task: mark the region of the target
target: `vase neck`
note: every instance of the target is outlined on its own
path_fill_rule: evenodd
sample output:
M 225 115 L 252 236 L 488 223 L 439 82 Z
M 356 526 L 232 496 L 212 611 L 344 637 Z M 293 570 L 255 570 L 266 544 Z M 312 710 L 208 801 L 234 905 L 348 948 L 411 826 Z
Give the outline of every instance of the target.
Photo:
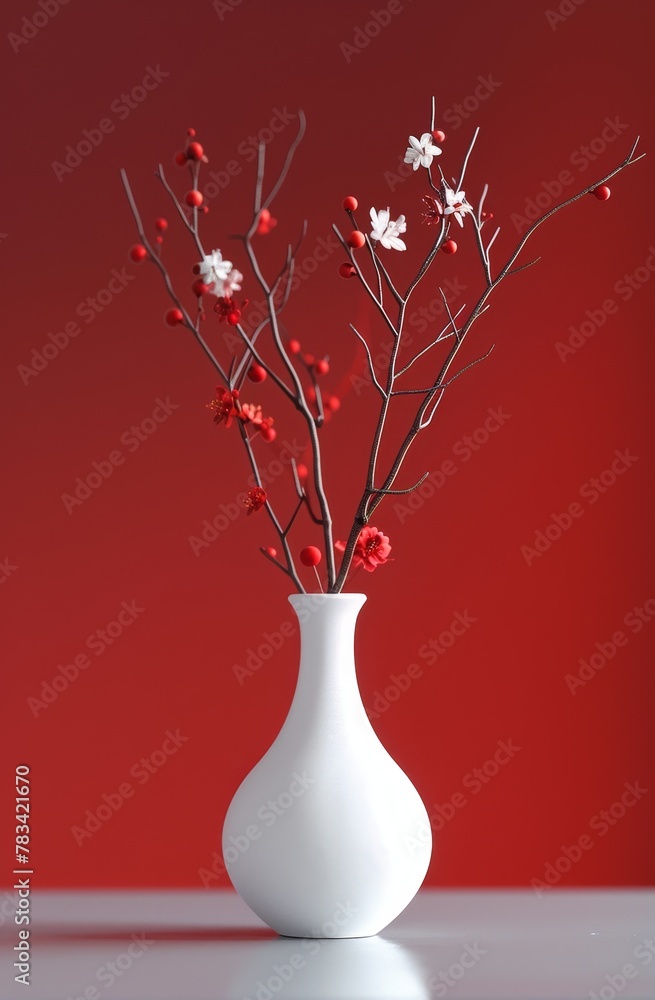
M 290 715 L 299 715 L 316 720 L 317 715 L 329 716 L 346 705 L 353 711 L 366 717 L 357 682 L 354 651 L 354 639 L 357 616 L 366 599 L 365 595 L 357 594 L 340 595 L 294 595 L 289 599 L 299 619 L 301 646 L 299 675 Z

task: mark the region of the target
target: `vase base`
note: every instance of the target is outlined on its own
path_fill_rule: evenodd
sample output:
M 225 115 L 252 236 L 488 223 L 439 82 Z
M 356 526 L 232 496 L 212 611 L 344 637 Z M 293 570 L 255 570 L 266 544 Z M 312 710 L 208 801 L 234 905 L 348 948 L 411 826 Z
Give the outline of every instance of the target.
M 332 940 L 351 940 L 371 938 L 377 937 L 382 932 L 367 932 L 359 934 L 347 935 L 311 935 L 299 933 L 284 933 L 275 931 L 279 937 L 297 940 L 315 940 L 319 941 Z

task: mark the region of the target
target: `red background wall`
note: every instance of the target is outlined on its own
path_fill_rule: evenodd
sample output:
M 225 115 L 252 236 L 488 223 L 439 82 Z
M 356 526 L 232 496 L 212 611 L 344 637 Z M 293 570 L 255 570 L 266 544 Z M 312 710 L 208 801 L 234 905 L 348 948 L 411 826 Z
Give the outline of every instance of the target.
M 281 223 L 263 250 L 272 264 L 307 215 L 311 226 L 300 260 L 309 259 L 341 215 L 344 194 L 409 215 L 408 255 L 386 255 L 406 283 L 430 237 L 419 225 L 419 181 L 388 185 L 410 132 L 423 131 L 433 91 L 443 114 L 445 170 L 455 174 L 475 124 L 483 128 L 465 185 L 471 199 L 490 181 L 489 207 L 502 227 L 494 260 L 508 253 L 518 236 L 512 218 L 566 168 L 580 188 L 621 161 L 638 132 L 649 149 L 653 126 L 649 9 L 631 0 L 570 4 L 556 20 L 537 0 L 449 5 L 411 0 L 365 48 L 347 50 L 372 16 L 370 0 L 316 4 L 247 1 L 217 10 L 210 4 L 67 3 L 24 44 L 10 39 L 40 7 L 8 0 L 2 11 L 5 154 L 2 161 L 4 483 L 3 574 L 4 653 L 2 820 L 10 859 L 13 770 L 21 762 L 32 767 L 35 865 L 42 886 L 228 885 L 217 856 L 222 818 L 237 784 L 275 737 L 292 695 L 298 654 L 295 636 L 240 684 L 233 669 L 292 618 L 285 579 L 260 558 L 258 544 L 275 544 L 264 517 L 239 518 L 196 556 L 188 540 L 241 490 L 247 473 L 235 436 L 215 427 L 203 405 L 213 396 L 214 375 L 195 345 L 161 323 L 167 300 L 153 270 L 127 261 L 134 233 L 117 172 L 127 167 L 148 223 L 169 208 L 151 173 L 160 158 L 183 191 L 172 157 L 192 123 L 218 171 L 234 159 L 241 169 L 210 203 L 205 242 L 241 253 L 225 236 L 243 229 L 250 207 L 254 168 L 245 147 L 278 110 L 306 110 L 309 131 L 275 211 Z M 375 519 L 392 537 L 395 561 L 364 580 L 369 599 L 359 622 L 358 655 L 362 693 L 382 740 L 419 787 L 440 831 L 428 880 L 434 885 L 529 885 L 586 833 L 593 843 L 557 884 L 643 884 L 652 882 L 652 679 L 655 591 L 652 569 L 652 161 L 648 158 L 615 180 L 608 204 L 587 198 L 534 237 L 541 264 L 507 283 L 478 327 L 470 357 L 496 343 L 494 355 L 454 386 L 423 449 L 407 465 L 407 481 L 451 458 L 458 470 L 410 517 L 387 502 Z M 338 279 L 338 252 L 302 280 L 284 321 L 309 350 L 334 359 L 326 384 L 344 403 L 324 434 L 337 535 L 345 536 L 361 480 L 375 394 L 350 388 L 349 373 L 364 365 L 346 325 L 356 318 L 379 345 L 387 339 L 354 285 Z M 457 256 L 438 260 L 440 280 L 460 288 L 457 302 L 472 302 L 481 278 L 473 246 L 465 239 Z M 126 459 L 88 500 L 68 514 L 61 498 L 117 447 Z M 529 566 L 521 549 L 575 500 L 585 513 Z M 52 165 L 106 116 L 115 126 L 91 155 L 59 180 Z M 79 847 L 73 831 L 127 780 L 135 793 Z M 565 680 L 618 630 L 626 642 L 586 684 L 571 692 Z M 35 376 L 20 376 L 49 338 L 76 319 L 82 331 Z M 618 448 L 638 458 L 595 503 L 579 490 L 610 466 Z M 124 267 L 133 278 L 91 322 L 76 310 Z M 167 397 L 179 408 L 136 448 L 120 438 Z M 424 645 L 448 628 L 456 611 L 476 620 L 448 651 L 429 664 Z M 60 670 L 85 651 L 91 663 L 48 706 L 33 707 Z M 185 289 L 194 250 L 176 228 L 165 250 L 179 284 Z M 110 646 L 87 640 L 133 600 L 142 611 Z M 498 407 L 511 417 L 465 462 L 461 444 Z M 122 99 L 157 65 L 168 75 L 128 116 Z M 162 747 L 169 729 L 186 738 L 162 766 L 143 771 L 139 761 Z M 483 784 L 472 773 L 494 757 L 501 740 L 521 749 Z M 600 321 L 582 347 L 560 359 L 556 349 L 589 316 Z M 385 689 L 415 661 L 424 671 L 394 702 L 383 701 Z M 600 819 L 635 781 L 646 790 L 618 821 Z M 279 165 L 295 130 L 295 121 L 269 144 L 270 164 Z M 480 77 L 492 79 L 492 91 L 465 121 L 454 108 L 472 105 Z M 601 142 L 606 117 L 619 122 L 620 136 Z M 280 441 L 299 433 L 279 410 Z M 317 540 L 305 526 L 294 545 Z M 619 306 L 610 316 L 600 309 L 609 297 Z M 422 293 L 424 306 L 436 295 L 436 284 Z M 414 344 L 427 342 L 415 319 Z M 625 616 L 650 601 L 641 619 Z M 594 164 L 580 147 L 600 151 Z

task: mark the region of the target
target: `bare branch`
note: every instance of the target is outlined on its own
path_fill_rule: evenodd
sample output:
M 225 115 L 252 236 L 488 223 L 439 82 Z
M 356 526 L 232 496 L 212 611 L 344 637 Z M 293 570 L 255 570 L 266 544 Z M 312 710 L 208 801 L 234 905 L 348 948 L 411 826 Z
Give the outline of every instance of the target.
M 278 386 L 283 391 L 287 397 L 295 401 L 296 398 L 294 393 L 271 367 L 262 357 L 258 351 L 254 343 L 247 335 L 241 324 L 237 324 L 235 328 L 255 361 L 264 368 L 267 373 Z
M 452 332 L 458 341 L 460 338 L 460 334 L 456 323 L 451 311 L 445 294 L 442 288 L 438 287 L 452 328 Z
M 385 495 L 404 495 L 412 492 L 420 487 L 425 480 L 429 477 L 430 473 L 426 472 L 413 486 L 405 489 L 374 489 L 372 492 L 376 494 Z
M 486 353 L 468 364 L 461 369 L 445 383 L 443 387 L 445 388 L 449 386 L 457 379 L 467 371 L 487 359 L 495 348 L 495 344 L 490 347 Z
M 266 199 L 262 202 L 263 181 L 264 177 L 265 145 L 260 142 L 258 161 L 258 169 L 254 203 L 254 218 L 247 235 L 249 239 L 255 232 L 259 219 L 259 215 L 262 209 L 269 208 L 285 180 L 291 166 L 296 151 L 304 136 L 306 129 L 306 118 L 303 110 L 299 108 L 298 113 L 299 124 L 297 133 L 287 152 L 284 163 L 276 181 Z
M 353 324 L 348 324 L 363 345 L 366 353 L 370 375 L 373 383 L 381 394 L 383 398 L 386 398 L 386 392 L 378 381 L 368 343 L 364 337 L 358 331 Z
M 375 294 L 364 276 L 357 259 L 341 234 L 337 226 L 334 223 L 332 228 L 355 269 L 359 278 L 370 297 L 375 304 L 389 329 L 390 329 L 395 339 L 399 337 L 398 330 L 390 318 L 383 304 Z
M 299 592 L 305 593 L 305 590 L 297 574 L 292 554 L 285 534 L 270 502 L 267 497 L 264 505 L 268 515 L 274 526 L 285 554 L 286 566 L 284 570 L 293 581 Z M 245 425 L 241 420 L 237 421 L 240 435 L 246 448 L 249 461 L 256 485 L 263 490 L 263 485 L 260 472 Z
M 247 347 L 239 363 L 234 383 L 238 383 L 242 377 L 253 356 L 251 348 Z M 259 335 L 269 323 L 269 318 L 265 317 L 257 326 L 250 339 L 251 345 L 255 344 Z
M 259 551 L 260 551 L 262 555 L 288 575 L 288 570 L 286 566 L 275 557 L 270 554 L 265 547 L 260 547 Z
M 291 462 L 295 488 L 298 496 L 300 498 L 305 502 L 310 517 L 315 524 L 322 525 L 323 523 L 322 519 L 314 513 L 310 500 L 306 491 L 300 482 L 297 470 L 297 464 L 295 458 L 292 457 Z
M 437 338 L 420 351 L 401 369 L 396 374 L 396 379 L 402 375 L 421 357 L 425 354 L 433 347 L 448 337 L 443 336 L 451 326 L 452 320 L 457 318 L 463 311 L 467 307 L 463 304 L 449 323 L 444 326 Z M 447 336 L 453 336 L 452 328 L 451 331 Z
M 497 227 L 486 248 L 487 259 L 489 260 L 489 252 L 492 246 L 500 231 L 500 227 Z
M 394 390 L 391 396 L 410 395 L 424 395 L 428 393 L 432 393 L 436 390 L 444 390 L 465 372 L 487 358 L 496 346 L 494 344 L 485 354 L 464 367 L 446 382 L 438 382 L 424 388 L 416 389 Z
M 194 240 L 196 247 L 201 257 L 206 255 L 198 235 L 197 226 L 197 214 L 195 218 L 196 224 L 194 225 L 190 223 L 187 214 L 166 179 L 164 172 L 163 166 L 161 162 L 155 175 L 163 185 L 179 215 L 183 223 L 192 236 Z
M 304 504 L 304 498 L 300 497 L 298 503 L 286 527 L 283 532 L 285 538 L 287 537 L 300 510 Z
M 169 296 L 183 315 L 184 325 L 193 335 L 212 364 L 223 380 L 227 385 L 228 379 L 227 374 L 201 335 L 198 323 L 194 323 L 185 307 L 175 292 L 168 272 L 160 257 L 155 253 L 145 233 L 140 214 L 133 195 L 126 171 L 121 169 L 121 178 L 126 195 L 135 223 L 140 240 L 148 252 L 149 257 L 158 269 L 162 277 Z
M 475 131 L 465 157 L 456 190 L 461 191 L 470 155 L 476 142 L 480 131 L 478 126 Z
M 525 264 L 512 269 L 507 272 L 507 276 L 513 275 L 518 273 L 532 266 L 537 263 L 541 260 L 541 256 L 540 256 Z

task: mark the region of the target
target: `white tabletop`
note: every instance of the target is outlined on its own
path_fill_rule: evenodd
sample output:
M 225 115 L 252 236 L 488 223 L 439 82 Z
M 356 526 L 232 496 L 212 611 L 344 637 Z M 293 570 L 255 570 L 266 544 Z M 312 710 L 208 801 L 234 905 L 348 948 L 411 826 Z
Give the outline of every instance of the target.
M 148 1000 L 274 1000 L 324 1000 L 328 998 L 410 1000 L 425 998 L 520 1000 L 647 1000 L 655 999 L 655 892 L 647 890 L 550 891 L 540 896 L 531 891 L 423 891 L 391 926 L 376 938 L 304 941 L 277 937 L 264 926 L 235 894 L 223 891 L 167 891 L 35 892 L 32 897 L 30 989 L 14 982 L 13 946 L 19 942 L 9 894 L 3 895 L 0 907 L 0 994 L 1 998 L 27 997 L 31 1000 Z

